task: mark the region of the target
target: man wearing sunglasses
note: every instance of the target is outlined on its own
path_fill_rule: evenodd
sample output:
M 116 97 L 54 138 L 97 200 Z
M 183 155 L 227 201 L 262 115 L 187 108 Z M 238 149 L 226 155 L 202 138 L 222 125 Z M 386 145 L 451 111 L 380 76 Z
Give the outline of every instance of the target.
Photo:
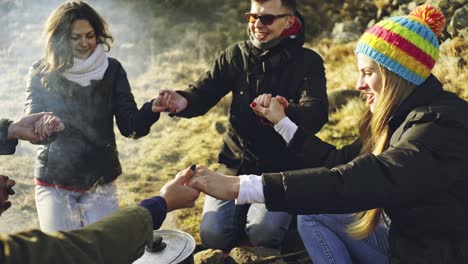
M 320 56 L 312 50 L 302 47 L 304 43 L 304 22 L 302 17 L 296 10 L 296 0 L 252 0 L 250 12 L 246 13 L 249 40 L 233 44 L 224 51 L 214 63 L 213 68 L 185 91 L 162 90 L 158 98 L 153 101 L 153 112 L 167 111 L 172 115 L 189 118 L 203 115 L 226 95 L 232 92 L 232 102 L 230 108 L 229 125 L 224 136 L 224 143 L 218 158 L 221 173 L 233 175 L 280 171 L 297 168 L 293 153 L 288 152 L 283 139 L 275 132 L 275 128 L 255 115 L 250 106 L 254 99 L 265 94 L 280 95 L 288 99 L 286 111 L 289 118 L 307 128 L 311 134 L 316 133 L 328 120 L 328 104 L 326 92 L 326 82 L 323 62 Z M 233 201 L 222 201 L 206 196 L 200 230 L 201 240 L 205 247 L 227 250 L 235 246 L 245 234 L 252 245 L 274 247 L 280 246 L 291 222 L 291 215 L 281 212 L 268 212 L 264 205 L 258 204 L 237 206 Z M 264 96 L 264 100 L 271 100 L 270 96 Z

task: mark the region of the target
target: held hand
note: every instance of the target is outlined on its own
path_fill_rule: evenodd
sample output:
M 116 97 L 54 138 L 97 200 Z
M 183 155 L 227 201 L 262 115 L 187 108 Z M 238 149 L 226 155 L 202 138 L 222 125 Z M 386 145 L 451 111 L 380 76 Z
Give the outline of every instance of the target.
M 262 94 L 255 98 L 254 100 L 251 105 L 251 106 L 260 105 L 264 107 L 268 107 L 270 104 L 270 103 L 272 96 L 271 94 Z M 263 125 L 270 126 L 275 125 L 269 121 L 269 120 L 262 116 L 259 116 L 260 121 Z
M 186 109 L 188 104 L 187 100 L 185 97 L 174 91 L 168 90 L 161 90 L 159 96 L 155 99 L 153 100 L 152 109 L 153 112 L 165 112 L 178 113 Z
M 59 118 L 52 115 L 45 115 L 35 123 L 35 131 L 36 135 L 38 135 L 41 141 L 46 140 L 53 134 L 59 132 L 63 131 L 65 127 L 61 120 Z
M 270 103 L 272 96 L 271 94 L 262 94 L 255 98 L 253 102 L 254 102 L 258 105 L 265 107 L 267 107 L 271 104 Z
M 27 140 L 32 142 L 36 142 L 41 140 L 40 136 L 36 131 L 38 126 L 37 122 L 42 123 L 52 117 L 57 118 L 50 112 L 42 112 L 25 116 L 18 120 L 10 124 L 8 131 L 8 138 L 13 139 Z M 54 132 L 58 132 L 63 130 L 64 126 L 58 118 L 52 121 L 50 129 Z M 50 116 L 42 120 L 40 120 L 46 116 Z M 49 130 L 44 131 L 51 133 Z
M 288 101 L 285 97 L 278 95 L 275 97 L 276 99 L 283 107 L 285 109 L 289 106 L 289 102 Z
M 164 185 L 161 189 L 159 195 L 165 199 L 167 206 L 168 212 L 177 209 L 193 207 L 201 192 L 197 190 L 190 187 L 186 186 L 186 182 L 193 176 L 195 170 L 190 170 L 196 166 L 192 166 L 178 173 L 175 178 Z
M 283 97 L 279 100 L 275 97 L 276 98 L 272 98 L 268 107 L 266 107 L 253 103 L 252 102 L 251 107 L 257 115 L 258 115 L 265 118 L 274 124 L 276 124 L 282 119 L 286 116 L 285 111 L 284 105 L 287 105 L 287 101 Z
M 7 200 L 9 199 L 9 195 L 11 195 L 15 194 L 14 190 L 11 188 L 15 185 L 15 181 L 10 179 L 6 176 L 2 175 L 0 175 L 0 215 L 5 211 L 10 208 L 12 204 L 11 203 L 11 202 Z
M 270 104 L 272 97 L 272 95 L 270 94 L 262 94 L 255 98 L 253 102 L 254 102 L 258 105 L 268 108 Z M 278 95 L 274 97 L 283 107 L 285 109 L 287 108 L 289 103 L 285 97 Z
M 202 166 L 197 166 L 196 172 L 194 177 L 188 182 L 188 186 L 195 188 L 201 191 L 206 194 L 218 199 L 223 200 L 233 200 L 237 198 L 239 191 L 240 185 L 240 181 L 239 177 L 235 176 L 227 176 L 210 170 Z

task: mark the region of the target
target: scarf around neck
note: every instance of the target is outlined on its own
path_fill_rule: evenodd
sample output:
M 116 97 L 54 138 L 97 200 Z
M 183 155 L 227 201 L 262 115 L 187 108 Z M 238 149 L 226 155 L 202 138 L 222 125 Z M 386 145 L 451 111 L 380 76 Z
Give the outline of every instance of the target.
M 105 73 L 109 64 L 106 54 L 104 50 L 103 44 L 98 44 L 92 54 L 87 58 L 83 60 L 75 57 L 73 59 L 73 66 L 62 73 L 63 77 L 70 81 L 78 84 L 83 87 L 89 86 L 91 84 L 91 80 L 102 80 Z

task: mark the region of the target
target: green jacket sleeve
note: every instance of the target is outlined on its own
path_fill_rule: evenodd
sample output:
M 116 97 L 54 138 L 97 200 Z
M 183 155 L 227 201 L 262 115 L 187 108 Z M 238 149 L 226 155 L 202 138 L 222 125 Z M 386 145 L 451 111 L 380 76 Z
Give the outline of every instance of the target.
M 0 263 L 81 263 L 112 263 L 116 264 L 121 263 L 131 263 L 143 254 L 145 245 L 152 241 L 152 219 L 148 210 L 137 205 L 136 207 L 120 210 L 98 222 L 79 230 L 64 232 L 45 233 L 38 230 L 34 230 L 22 232 L 10 235 L 4 235 L 0 236 L 0 241 L 3 245 L 3 260 L 0 258 Z

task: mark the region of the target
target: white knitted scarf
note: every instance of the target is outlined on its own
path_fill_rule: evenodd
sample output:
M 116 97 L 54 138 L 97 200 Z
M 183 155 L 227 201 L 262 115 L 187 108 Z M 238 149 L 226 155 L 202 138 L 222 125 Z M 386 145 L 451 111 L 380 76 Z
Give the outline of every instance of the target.
M 83 60 L 75 57 L 74 58 L 73 66 L 62 73 L 62 76 L 68 80 L 76 83 L 83 87 L 89 86 L 92 80 L 102 80 L 105 72 L 109 64 L 106 53 L 104 50 L 103 44 L 98 44 L 92 54 L 87 58 Z

